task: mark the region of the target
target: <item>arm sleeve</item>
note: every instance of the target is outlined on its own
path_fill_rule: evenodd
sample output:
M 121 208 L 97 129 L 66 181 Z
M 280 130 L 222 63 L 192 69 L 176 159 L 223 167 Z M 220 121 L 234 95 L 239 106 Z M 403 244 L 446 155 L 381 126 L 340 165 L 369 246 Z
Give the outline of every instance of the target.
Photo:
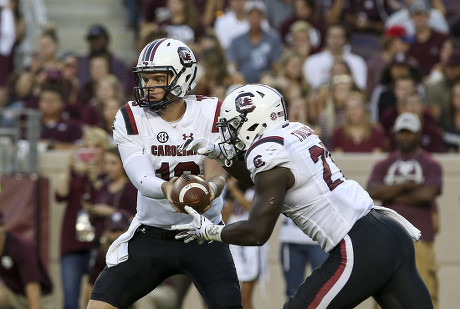
M 113 136 L 118 147 L 125 171 L 131 182 L 142 195 L 152 198 L 165 198 L 165 197 L 161 189 L 161 184 L 166 181 L 156 177 L 154 169 L 151 161 L 147 154 L 144 154 L 144 145 L 143 140 L 140 134 L 128 135 L 123 117 L 119 111 L 115 118 Z

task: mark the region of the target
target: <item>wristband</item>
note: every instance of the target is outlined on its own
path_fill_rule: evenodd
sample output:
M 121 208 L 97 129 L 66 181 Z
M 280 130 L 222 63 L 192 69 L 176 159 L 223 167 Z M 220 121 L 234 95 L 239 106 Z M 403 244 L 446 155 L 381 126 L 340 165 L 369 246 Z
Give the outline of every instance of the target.
M 218 197 L 216 196 L 217 194 L 217 190 L 218 188 L 216 183 L 214 182 L 209 182 L 209 186 L 212 191 L 213 191 L 214 197 Z
M 221 235 L 222 229 L 226 226 L 222 225 L 217 225 L 211 224 L 205 227 L 205 238 L 208 240 L 213 241 L 217 241 L 222 242 Z

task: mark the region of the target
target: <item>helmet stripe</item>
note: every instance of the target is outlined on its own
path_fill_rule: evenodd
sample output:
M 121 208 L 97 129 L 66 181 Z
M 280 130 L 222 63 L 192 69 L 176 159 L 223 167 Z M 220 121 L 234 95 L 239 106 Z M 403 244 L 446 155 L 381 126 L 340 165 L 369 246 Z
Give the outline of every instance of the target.
M 166 40 L 165 38 L 163 39 L 158 40 L 158 42 L 153 46 L 153 50 L 152 50 L 150 55 L 146 55 L 149 56 L 149 61 L 153 61 L 155 54 L 157 49 L 161 43 L 165 41 Z

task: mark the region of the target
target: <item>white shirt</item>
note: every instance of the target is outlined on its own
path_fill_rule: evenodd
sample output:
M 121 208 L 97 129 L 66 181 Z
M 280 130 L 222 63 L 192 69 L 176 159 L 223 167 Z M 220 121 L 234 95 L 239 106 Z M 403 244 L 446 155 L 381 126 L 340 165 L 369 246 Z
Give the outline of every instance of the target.
M 216 20 L 214 26 L 215 33 L 218 38 L 221 45 L 225 50 L 229 47 L 232 40 L 237 37 L 243 34 L 248 32 L 250 27 L 247 19 L 245 18 L 241 20 L 237 19 L 236 15 L 234 11 L 228 11 L 223 15 Z M 270 29 L 268 21 L 265 18 L 262 22 L 262 28 L 267 31 Z
M 319 53 L 309 56 L 305 61 L 303 65 L 303 73 L 306 79 L 313 88 L 316 89 L 330 80 L 330 70 L 335 59 L 329 51 L 326 50 Z M 365 89 L 367 81 L 367 64 L 361 56 L 348 52 L 344 51 L 342 56 L 349 66 L 354 80 L 357 86 L 361 89 Z
M 410 16 L 408 9 L 402 9 L 389 16 L 385 23 L 385 28 L 390 28 L 391 26 L 398 25 L 402 26 L 405 28 L 408 35 L 413 36 L 415 35 L 415 28 Z M 428 23 L 431 28 L 439 32 L 443 33 L 448 34 L 450 30 L 447 22 L 443 14 L 439 10 L 435 9 L 430 9 Z
M 13 13 L 11 9 L 5 7 L 1 8 L 0 25 L 0 55 L 7 56 L 11 54 L 15 41 L 15 23 Z
M 219 109 L 217 98 L 198 98 L 194 96 L 185 96 L 186 111 L 180 120 L 172 124 L 165 121 L 157 114 L 145 108 L 141 108 L 132 100 L 124 106 L 131 111 L 135 124 L 124 118 L 120 108 L 115 118 L 113 136 L 115 141 L 119 148 L 125 170 L 131 166 L 129 162 L 147 153 L 152 166 L 135 166 L 140 170 L 154 170 L 157 177 L 168 180 L 174 176 L 178 176 L 183 173 L 204 174 L 204 156 L 196 154 L 196 152 L 180 152 L 176 149 L 189 138 L 201 137 L 214 142 L 220 137 L 217 130 L 213 128 L 216 117 L 216 113 Z M 136 220 L 142 224 L 167 229 L 174 224 L 184 224 L 190 222 L 190 215 L 176 212 L 165 197 L 157 198 L 151 198 L 138 191 Z M 221 214 L 223 203 L 221 195 L 212 202 L 212 207 L 203 215 L 217 225 L 222 219 Z M 136 127 L 138 134 L 128 134 L 127 128 L 131 125 Z
M 286 128 L 281 126 L 263 134 L 259 139 L 255 140 L 246 153 L 246 164 L 253 180 L 258 173 L 272 169 L 278 166 L 290 169 L 296 179 L 293 187 L 287 191 L 282 210 L 283 214 L 292 219 L 305 234 L 317 241 L 324 251 L 328 252 L 335 247 L 350 230 L 358 219 L 366 215 L 374 206 L 372 198 L 356 181 L 346 179 L 334 162 L 330 154 L 312 129 L 300 123 L 290 123 Z

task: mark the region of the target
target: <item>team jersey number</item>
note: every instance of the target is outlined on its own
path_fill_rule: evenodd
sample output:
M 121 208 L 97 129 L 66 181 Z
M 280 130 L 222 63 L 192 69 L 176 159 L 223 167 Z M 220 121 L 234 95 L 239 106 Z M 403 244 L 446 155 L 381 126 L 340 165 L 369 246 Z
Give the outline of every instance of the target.
M 343 180 L 339 178 L 334 181 L 332 181 L 332 173 L 329 165 L 326 160 L 328 156 L 333 162 L 334 162 L 330 153 L 326 148 L 324 148 L 320 147 L 316 145 L 314 146 L 313 146 L 309 149 L 310 155 L 314 163 L 317 163 L 321 157 L 321 159 L 323 167 L 323 178 L 327 185 L 330 191 L 333 191 L 339 184 L 343 183 Z
M 182 175 L 185 172 L 190 172 L 191 174 L 198 175 L 200 174 L 200 167 L 196 163 L 192 161 L 187 161 L 189 162 L 179 162 L 175 167 L 173 171 L 173 177 Z M 164 180 L 169 181 L 171 177 L 170 174 L 171 176 L 170 166 L 168 162 L 163 162 L 160 168 L 156 170 L 155 171 L 156 175 L 160 175 L 160 177 Z

